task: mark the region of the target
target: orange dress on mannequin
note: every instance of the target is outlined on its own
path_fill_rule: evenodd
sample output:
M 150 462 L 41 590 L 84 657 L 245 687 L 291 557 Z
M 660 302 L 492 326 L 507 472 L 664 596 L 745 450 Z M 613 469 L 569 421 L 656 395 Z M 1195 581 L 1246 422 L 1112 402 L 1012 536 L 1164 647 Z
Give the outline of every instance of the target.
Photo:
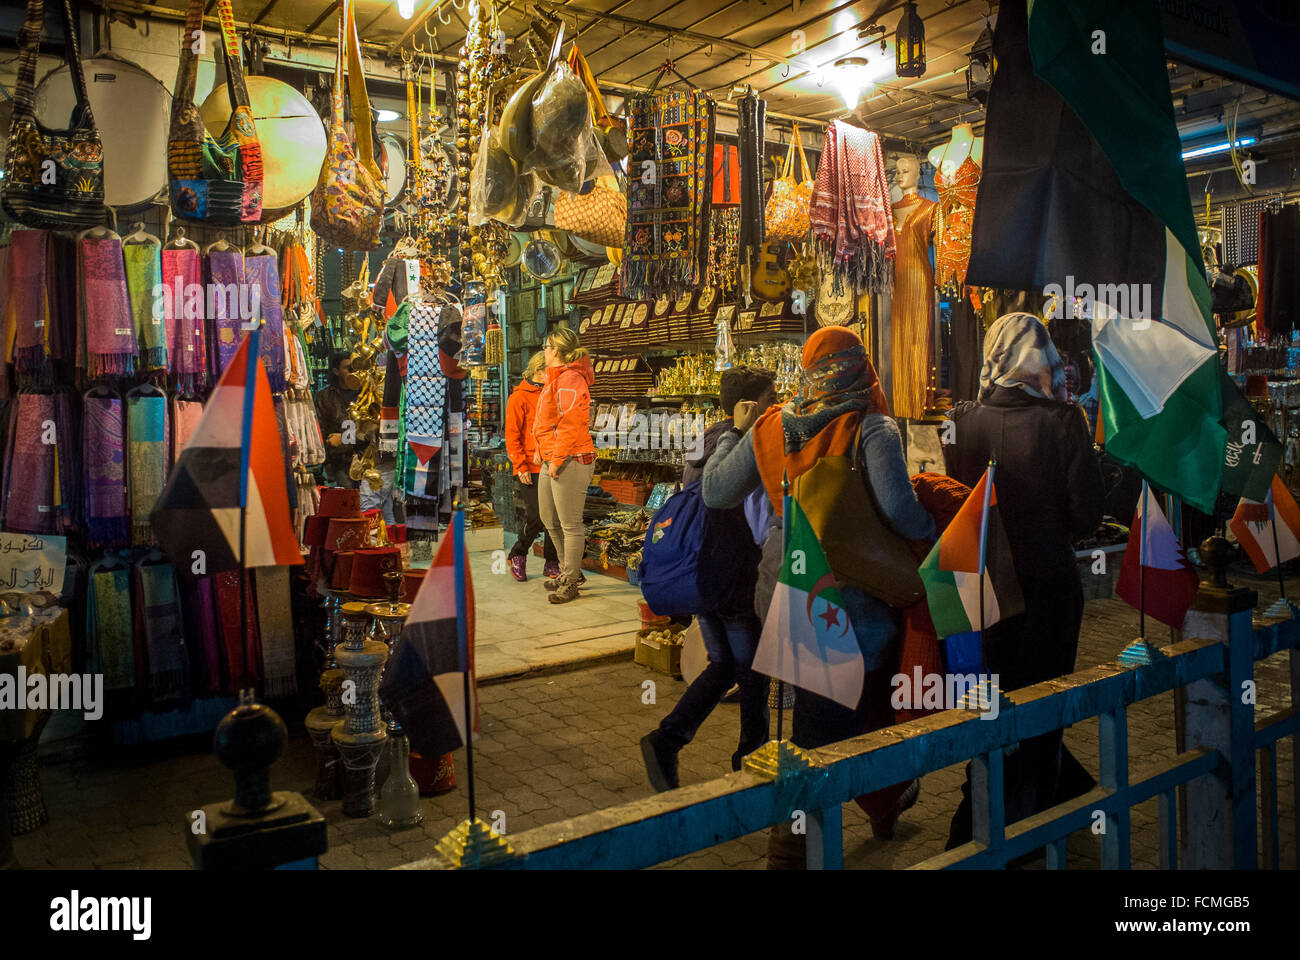
M 894 417 L 917 419 L 924 415 L 926 394 L 933 362 L 933 313 L 934 275 L 929 256 L 936 202 L 922 198 L 896 232 L 897 245 L 894 286 L 891 301 L 892 361 L 892 409 Z M 913 198 L 905 197 L 900 206 Z
M 936 170 L 934 181 L 939 198 L 939 213 L 936 228 L 936 281 L 946 292 L 955 294 L 962 290 L 970 255 L 974 207 L 982 169 L 969 154 L 954 172 L 951 180 L 945 179 L 940 168 Z

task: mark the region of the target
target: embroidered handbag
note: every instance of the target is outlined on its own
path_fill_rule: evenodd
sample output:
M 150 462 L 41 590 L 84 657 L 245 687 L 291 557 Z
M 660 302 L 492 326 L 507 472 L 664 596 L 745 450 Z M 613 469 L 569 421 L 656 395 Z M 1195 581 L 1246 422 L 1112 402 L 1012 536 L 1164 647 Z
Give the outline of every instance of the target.
M 600 177 L 587 194 L 577 194 L 559 191 L 553 206 L 556 229 L 565 230 L 580 238 L 602 246 L 618 246 L 622 244 L 627 222 L 627 199 L 614 177 Z
M 179 218 L 221 227 L 257 222 L 261 219 L 262 157 L 242 70 L 242 61 L 229 0 L 218 0 L 218 11 L 225 54 L 227 91 L 232 107 L 231 116 L 219 139 L 207 131 L 194 98 L 198 68 L 198 55 L 203 51 L 203 0 L 190 0 L 185 28 L 181 35 L 178 71 L 171 116 L 168 149 L 169 194 L 173 214 Z
M 796 123 L 793 131 L 791 143 L 781 175 L 773 183 L 772 193 L 765 209 L 767 242 L 796 241 L 802 239 L 810 230 L 810 206 L 814 184 L 804 152 L 800 133 Z M 797 151 L 802 171 L 802 180 L 796 181 L 794 177 L 794 159 Z
M 43 0 L 28 0 L 26 15 L 19 41 L 20 58 L 0 201 L 9 217 L 29 227 L 44 229 L 81 229 L 101 224 L 105 216 L 103 176 L 103 150 L 88 99 L 69 0 L 58 0 L 65 28 L 64 57 L 69 66 L 77 101 L 69 129 L 55 131 L 45 128 L 36 119 L 33 107 L 36 71 L 44 14 Z
M 329 136 L 330 145 L 317 187 L 311 198 L 311 228 L 330 244 L 350 251 L 365 251 L 377 248 L 383 220 L 385 195 L 382 175 L 373 158 L 371 111 L 366 91 L 354 16 L 354 0 L 343 0 L 340 6 L 339 37 L 333 91 L 333 114 Z M 347 59 L 347 78 L 353 111 L 356 146 L 344 127 L 343 87 L 345 54 Z

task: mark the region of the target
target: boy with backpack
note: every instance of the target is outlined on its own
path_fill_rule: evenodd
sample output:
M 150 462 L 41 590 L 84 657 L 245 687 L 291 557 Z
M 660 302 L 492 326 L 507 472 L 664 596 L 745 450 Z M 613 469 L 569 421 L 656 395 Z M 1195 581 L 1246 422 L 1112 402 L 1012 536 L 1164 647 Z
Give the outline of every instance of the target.
M 722 372 L 720 391 L 721 407 L 733 416 L 710 427 L 687 458 L 682 489 L 657 512 L 648 531 L 641 572 L 643 593 L 653 609 L 662 614 L 695 614 L 708 652 L 708 664 L 658 727 L 640 740 L 649 780 L 658 792 L 678 787 L 677 755 L 733 684 L 739 685 L 741 728 L 738 748 L 732 759 L 732 770 L 739 770 L 744 756 L 760 747 L 768 738 L 767 678 L 750 670 L 762 627 L 752 607 L 759 552 L 743 506 L 720 511 L 704 507 L 700 491 L 703 468 L 721 436 L 733 429 L 738 413 L 751 423 L 777 399 L 773 373 L 741 365 Z M 656 599 L 663 604 L 692 607 L 696 609 L 659 609 Z M 667 536 L 662 550 L 654 549 Z

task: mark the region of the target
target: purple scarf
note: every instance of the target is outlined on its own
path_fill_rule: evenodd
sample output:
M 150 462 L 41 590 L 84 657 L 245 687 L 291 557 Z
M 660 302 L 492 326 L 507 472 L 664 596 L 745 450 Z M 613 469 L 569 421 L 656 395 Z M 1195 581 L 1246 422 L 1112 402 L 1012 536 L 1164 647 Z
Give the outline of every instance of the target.
M 272 255 L 255 255 L 244 259 L 245 282 L 250 286 L 250 297 L 255 291 L 260 299 L 260 313 L 265 322 L 261 332 L 259 353 L 267 371 L 271 392 L 277 395 L 285 390 L 285 363 L 283 309 L 281 301 L 281 288 L 276 257 Z
M 212 349 L 210 357 L 212 380 L 216 382 L 234 357 L 242 337 L 240 313 L 241 300 L 251 303 L 243 288 L 244 281 L 243 255 L 239 250 L 220 251 L 214 250 L 208 256 L 210 290 L 214 291 L 212 309 L 208 311 Z M 231 291 L 235 292 L 233 298 L 226 294 Z
M 9 255 L 10 272 L 7 311 L 15 332 L 13 359 L 17 373 L 33 376 L 45 368 L 50 351 L 49 343 L 51 316 L 46 274 L 48 233 L 38 230 L 18 230 L 13 233 Z
M 199 251 L 192 249 L 164 249 L 162 253 L 162 280 L 169 288 L 167 315 L 168 371 L 172 385 L 181 392 L 196 393 L 205 389 L 208 383 L 207 355 L 204 330 L 205 305 L 202 284 L 202 259 Z
M 5 472 L 4 525 L 7 531 L 30 533 L 56 533 L 60 530 L 58 505 L 55 500 L 56 452 L 59 444 L 43 442 L 48 422 L 56 421 L 55 397 L 50 394 L 18 394 L 11 426 L 8 448 L 10 452 Z
M 91 546 L 127 546 L 130 532 L 126 482 L 125 433 L 122 402 L 117 396 L 97 396 L 87 392 L 84 399 L 84 453 L 86 502 L 86 519 Z

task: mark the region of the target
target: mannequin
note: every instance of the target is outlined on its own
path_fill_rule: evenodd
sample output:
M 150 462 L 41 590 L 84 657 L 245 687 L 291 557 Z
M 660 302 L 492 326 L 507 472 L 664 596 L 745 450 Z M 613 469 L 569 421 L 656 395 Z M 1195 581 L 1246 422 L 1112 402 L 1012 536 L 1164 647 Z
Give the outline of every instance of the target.
M 927 158 L 944 179 L 950 181 L 961 163 L 969 156 L 976 165 L 982 166 L 984 138 L 976 135 L 971 124 L 962 122 L 952 128 L 949 141 L 932 149 Z
M 893 208 L 897 240 L 895 279 L 891 302 L 891 329 L 892 409 L 896 417 L 916 419 L 923 417 L 929 404 L 933 359 L 933 320 L 934 274 L 929 255 L 934 226 L 935 202 L 921 197 L 917 192 L 920 178 L 920 161 L 916 156 L 902 155 L 896 162 L 897 183 L 905 194 Z

